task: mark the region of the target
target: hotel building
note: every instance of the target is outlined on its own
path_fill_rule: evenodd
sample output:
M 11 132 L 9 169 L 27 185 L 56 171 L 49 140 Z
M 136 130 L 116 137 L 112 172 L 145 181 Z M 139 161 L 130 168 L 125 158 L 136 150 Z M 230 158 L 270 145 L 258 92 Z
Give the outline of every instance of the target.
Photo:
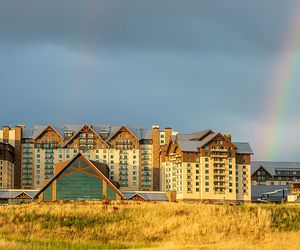
M 8 143 L 14 147 L 15 151 L 15 180 L 14 187 L 26 189 L 38 189 L 42 187 L 45 182 L 53 177 L 55 164 L 70 160 L 80 152 L 86 157 L 91 160 L 108 164 L 110 168 L 110 179 L 118 181 L 122 191 L 141 190 L 147 191 L 156 190 L 158 191 L 160 187 L 160 180 L 159 176 L 160 172 L 160 146 L 169 142 L 171 136 L 177 133 L 170 128 L 160 131 L 158 126 L 153 126 L 152 129 L 143 129 L 138 127 L 101 125 L 73 125 L 55 126 L 50 124 L 45 126 L 35 126 L 32 128 L 26 128 L 22 125 L 12 128 L 5 126 L 0 131 L 0 140 Z
M 108 164 L 110 171 L 109 180 L 119 182 L 121 191 L 176 191 L 177 199 L 181 200 L 222 201 L 247 202 L 251 200 L 251 177 L 250 164 L 252 151 L 248 143 L 237 143 L 231 141 L 231 135 L 223 134 L 208 130 L 187 134 L 179 134 L 170 128 L 160 130 L 159 126 L 153 126 L 149 129 L 129 126 L 93 125 L 88 124 L 55 126 L 50 124 L 28 128 L 22 125 L 14 127 L 4 126 L 0 131 L 0 141 L 11 147 L 14 152 L 14 157 L 12 171 L 2 172 L 2 179 L 9 179 L 9 174 L 14 176 L 7 188 L 39 189 L 55 175 L 55 165 L 72 159 L 80 152 L 87 160 Z
M 256 202 L 262 198 L 266 193 L 273 193 L 269 198 L 270 201 L 276 202 L 280 202 L 284 199 L 287 199 L 287 194 L 291 191 L 290 188 L 293 183 L 298 183 L 300 180 L 300 162 L 285 162 L 263 161 L 251 161 L 251 173 L 252 195 L 252 201 Z
M 251 156 L 253 153 L 248 143 L 239 143 L 231 141 L 231 135 L 218 133 L 211 130 L 206 130 L 189 134 L 180 134 L 173 136 L 170 141 L 161 147 L 161 191 L 176 191 L 178 200 L 200 200 L 204 202 L 218 202 L 222 201 L 235 202 L 251 202 L 251 173 L 250 166 Z
M 0 142 L 0 189 L 9 189 L 14 187 L 14 164 L 15 152 L 14 147 L 9 144 L 5 142 Z

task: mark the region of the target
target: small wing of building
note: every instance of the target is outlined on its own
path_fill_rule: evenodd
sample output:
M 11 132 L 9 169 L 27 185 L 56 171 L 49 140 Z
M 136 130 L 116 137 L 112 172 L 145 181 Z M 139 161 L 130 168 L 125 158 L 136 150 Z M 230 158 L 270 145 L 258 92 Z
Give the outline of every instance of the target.
M 38 192 L 38 190 L 30 190 L 12 189 L 0 189 L 0 204 L 10 204 L 26 202 L 31 202 L 34 198 Z
M 78 153 L 73 159 L 58 166 L 57 171 L 54 176 L 36 195 L 39 200 L 48 201 L 71 200 L 110 200 L 125 199 L 125 198 L 118 188 L 118 184 L 109 180 L 109 167 L 105 164 L 88 160 L 85 156 L 80 153 Z
M 144 201 L 170 201 L 170 200 L 166 192 L 144 191 L 130 191 L 128 192 L 123 192 L 123 194 L 127 200 Z

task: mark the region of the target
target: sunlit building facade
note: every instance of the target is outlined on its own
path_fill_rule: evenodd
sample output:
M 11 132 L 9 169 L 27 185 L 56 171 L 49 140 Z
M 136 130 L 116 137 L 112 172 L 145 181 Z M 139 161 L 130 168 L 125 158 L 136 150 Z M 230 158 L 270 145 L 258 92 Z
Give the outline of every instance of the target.
M 231 142 L 231 135 L 218 133 L 211 130 L 206 130 L 188 134 L 180 134 L 173 136 L 169 143 L 162 146 L 161 153 L 161 191 L 176 191 L 178 200 L 200 200 L 204 202 L 251 202 L 251 173 L 250 164 L 252 152 L 250 145 L 246 143 Z

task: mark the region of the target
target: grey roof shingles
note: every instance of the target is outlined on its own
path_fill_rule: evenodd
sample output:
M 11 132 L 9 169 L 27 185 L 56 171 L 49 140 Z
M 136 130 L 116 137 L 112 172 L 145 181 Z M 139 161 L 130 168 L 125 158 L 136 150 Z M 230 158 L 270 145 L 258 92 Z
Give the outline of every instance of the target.
M 181 150 L 181 151 L 188 152 L 197 152 L 199 151 L 200 143 L 199 141 L 185 141 L 179 140 L 178 143 Z
M 276 169 L 283 169 L 287 170 L 296 169 L 300 170 L 300 162 L 280 162 L 262 161 L 252 161 L 251 164 L 251 175 L 252 175 L 262 166 L 269 174 L 273 176 L 276 175 Z
M 131 198 L 136 194 L 142 197 L 147 201 L 168 201 L 168 198 L 165 192 L 160 192 L 142 191 L 125 191 L 121 193 L 125 196 L 125 197 L 127 200 Z
M 99 135 L 102 133 L 108 133 L 108 138 L 115 134 L 120 128 L 122 126 L 100 125 L 96 124 L 98 125 L 90 125 L 93 130 Z M 139 139 L 152 139 L 152 130 L 150 129 L 144 129 L 137 126 L 125 126 Z M 23 129 L 22 138 L 35 138 L 49 125 L 35 125 L 34 127 L 30 128 L 25 128 Z M 60 126 L 55 126 L 50 124 L 63 138 L 64 136 L 64 132 L 67 131 L 73 131 L 73 135 L 77 134 L 78 132 L 85 124 L 66 125 Z
M 245 142 L 233 142 L 233 143 L 237 148 L 236 152 L 239 154 L 253 154 L 252 148 L 250 147 L 249 143 Z

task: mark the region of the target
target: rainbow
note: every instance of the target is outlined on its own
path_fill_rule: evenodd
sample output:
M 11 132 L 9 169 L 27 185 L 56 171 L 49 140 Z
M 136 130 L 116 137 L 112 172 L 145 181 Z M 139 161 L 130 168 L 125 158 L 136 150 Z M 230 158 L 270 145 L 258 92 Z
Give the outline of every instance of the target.
M 282 138 L 281 138 L 284 133 L 283 129 L 284 123 L 284 115 L 287 110 L 289 102 L 289 97 L 292 96 L 293 91 L 296 84 L 296 71 L 298 68 L 298 64 L 300 61 L 300 17 L 299 13 L 300 7 L 300 1 L 297 1 L 297 6 L 294 6 L 291 20 L 289 22 L 288 29 L 280 47 L 278 58 L 268 87 L 269 92 L 266 98 L 266 102 L 263 115 L 267 121 L 266 127 L 260 137 L 261 141 L 261 149 L 260 154 L 264 160 L 269 160 L 274 159 L 278 153 L 279 146 L 281 142 Z

